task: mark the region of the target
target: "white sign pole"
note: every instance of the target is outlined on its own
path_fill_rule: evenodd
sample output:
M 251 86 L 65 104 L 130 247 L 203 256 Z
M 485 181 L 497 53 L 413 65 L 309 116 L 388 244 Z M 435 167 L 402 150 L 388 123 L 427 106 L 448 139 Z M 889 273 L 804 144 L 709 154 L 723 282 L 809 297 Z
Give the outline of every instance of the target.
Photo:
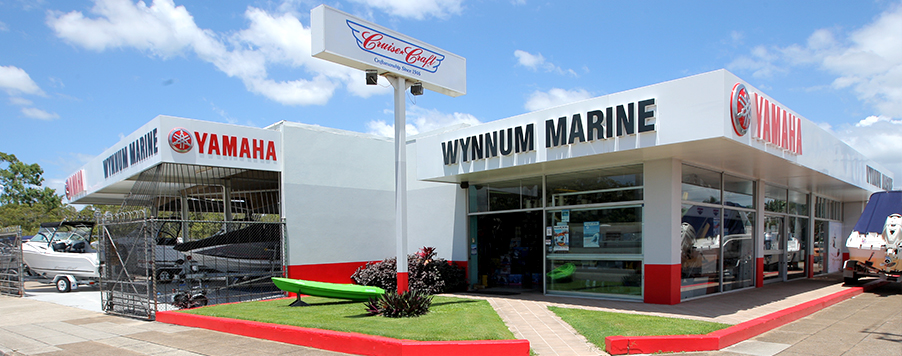
M 397 292 L 400 294 L 408 291 L 407 239 L 407 186 L 406 181 L 407 177 L 406 160 L 406 107 L 405 96 L 407 87 L 405 78 L 398 76 L 389 76 L 388 78 L 393 86 L 394 90 L 395 167 L 396 240 L 397 255 L 396 259 L 397 271 Z
M 466 60 L 462 57 L 324 5 L 311 9 L 311 48 L 313 57 L 385 76 L 394 87 L 395 135 L 395 180 L 397 271 L 398 294 L 408 291 L 407 241 L 407 203 L 406 132 L 405 96 L 408 83 L 416 83 L 424 88 L 454 97 L 466 94 Z

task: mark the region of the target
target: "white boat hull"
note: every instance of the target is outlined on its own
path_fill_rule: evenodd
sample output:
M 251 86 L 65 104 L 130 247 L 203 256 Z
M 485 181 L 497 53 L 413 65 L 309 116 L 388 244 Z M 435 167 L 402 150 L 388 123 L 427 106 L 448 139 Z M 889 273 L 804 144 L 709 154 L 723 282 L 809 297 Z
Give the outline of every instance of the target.
M 60 252 L 54 251 L 47 243 L 29 243 L 27 242 L 22 244 L 23 259 L 25 263 L 31 271 L 51 279 L 58 275 L 71 275 L 81 279 L 94 279 L 99 278 L 99 260 L 96 252 L 75 253 L 71 252 Z

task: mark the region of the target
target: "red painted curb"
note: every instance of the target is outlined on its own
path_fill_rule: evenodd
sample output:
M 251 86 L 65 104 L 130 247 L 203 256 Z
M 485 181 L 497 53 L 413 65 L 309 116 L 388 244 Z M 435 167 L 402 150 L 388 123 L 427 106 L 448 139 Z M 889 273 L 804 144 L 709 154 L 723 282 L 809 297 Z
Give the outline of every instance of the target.
M 385 337 L 283 325 L 224 318 L 195 315 L 171 311 L 156 312 L 156 321 L 166 323 L 201 328 L 274 341 L 282 342 L 325 350 L 362 355 L 385 356 L 393 355 L 414 356 L 425 355 L 476 355 L 483 356 L 502 355 L 523 356 L 529 354 L 529 340 L 491 340 L 469 341 L 421 341 L 401 340 Z
M 710 351 L 719 350 L 807 316 L 825 308 L 846 300 L 882 285 L 887 282 L 879 282 L 851 288 L 742 323 L 704 335 L 674 335 L 652 336 L 610 336 L 605 338 L 605 351 L 612 355 L 635 354 L 646 354 L 660 352 L 675 352 Z

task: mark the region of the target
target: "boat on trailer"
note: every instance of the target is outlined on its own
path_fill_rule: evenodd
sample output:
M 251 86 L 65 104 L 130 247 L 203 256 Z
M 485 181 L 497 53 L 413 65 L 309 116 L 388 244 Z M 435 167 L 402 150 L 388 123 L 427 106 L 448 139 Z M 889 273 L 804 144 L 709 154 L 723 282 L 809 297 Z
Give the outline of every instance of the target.
M 28 240 L 22 243 L 22 258 L 27 268 L 33 275 L 55 284 L 59 292 L 66 292 L 77 289 L 79 285 L 94 285 L 99 279 L 99 262 L 96 243 L 93 236 L 94 222 L 88 221 L 62 221 L 60 222 L 46 222 L 41 224 L 38 233 Z
M 886 191 L 871 194 L 863 212 L 846 242 L 851 258 L 844 263 L 843 272 L 844 279 L 847 284 L 856 282 L 860 277 L 867 276 L 896 281 L 902 281 L 902 191 Z

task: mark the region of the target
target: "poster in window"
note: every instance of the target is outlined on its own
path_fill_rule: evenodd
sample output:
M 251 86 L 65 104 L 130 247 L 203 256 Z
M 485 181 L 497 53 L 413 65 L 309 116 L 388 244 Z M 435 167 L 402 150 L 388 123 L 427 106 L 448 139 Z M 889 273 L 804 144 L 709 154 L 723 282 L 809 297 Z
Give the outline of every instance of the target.
M 583 223 L 583 247 L 599 247 L 599 241 L 601 240 L 600 227 L 600 223 L 597 221 L 591 221 Z
M 842 223 L 836 222 L 829 222 L 829 236 L 828 255 L 827 272 L 830 273 L 838 272 L 842 265 L 842 251 L 841 249 L 844 242 L 840 237 L 840 234 L 842 230 Z
M 554 227 L 554 242 L 553 251 L 569 251 L 569 225 L 558 225 Z

